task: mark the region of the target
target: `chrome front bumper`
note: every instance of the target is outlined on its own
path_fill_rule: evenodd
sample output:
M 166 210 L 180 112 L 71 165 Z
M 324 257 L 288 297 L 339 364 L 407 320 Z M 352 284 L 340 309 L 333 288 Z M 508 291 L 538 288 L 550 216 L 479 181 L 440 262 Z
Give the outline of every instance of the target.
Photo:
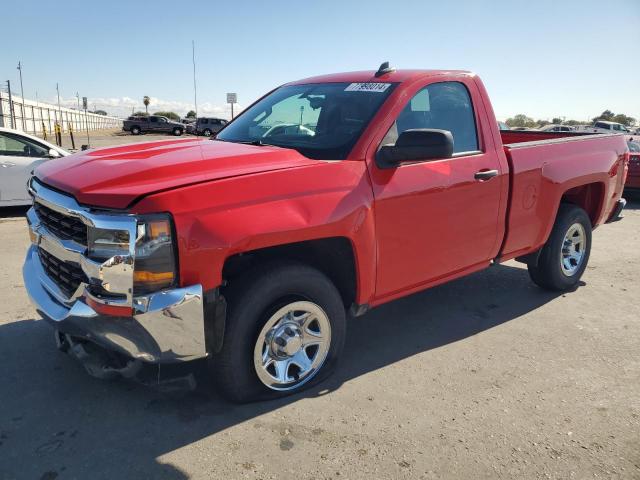
M 51 292 L 52 282 L 43 269 L 36 245 L 32 245 L 28 250 L 23 269 L 24 282 L 28 293 L 38 313 L 56 329 L 61 332 L 93 342 L 107 349 L 116 351 L 132 358 L 154 363 L 164 363 L 185 361 L 206 356 L 204 324 L 203 293 L 201 285 L 173 289 L 134 298 L 133 316 L 114 316 L 100 314 L 87 304 L 84 297 L 80 296 L 67 304 L 58 300 Z

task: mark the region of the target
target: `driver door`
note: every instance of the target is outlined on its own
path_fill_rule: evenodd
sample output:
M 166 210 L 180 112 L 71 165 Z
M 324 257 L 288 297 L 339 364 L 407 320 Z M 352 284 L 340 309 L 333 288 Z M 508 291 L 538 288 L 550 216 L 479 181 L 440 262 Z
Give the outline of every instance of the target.
M 508 180 L 508 171 L 498 155 L 495 148 L 489 135 L 481 136 L 480 131 L 489 132 L 489 120 L 479 114 L 480 108 L 473 107 L 481 102 L 479 93 L 473 80 L 460 78 L 460 81 L 433 82 L 417 90 L 400 111 L 380 145 L 393 145 L 402 132 L 413 129 L 440 129 L 450 131 L 454 141 L 454 156 L 401 163 L 384 169 L 374 161 L 370 162 L 375 205 L 378 265 L 376 297 L 380 300 L 401 295 L 486 266 L 497 253 L 501 239 L 503 196 Z
M 48 149 L 32 140 L 13 133 L 0 132 L 0 203 L 15 203 L 21 201 L 28 203 L 30 199 L 26 187 L 26 183 L 34 168 L 48 158 Z

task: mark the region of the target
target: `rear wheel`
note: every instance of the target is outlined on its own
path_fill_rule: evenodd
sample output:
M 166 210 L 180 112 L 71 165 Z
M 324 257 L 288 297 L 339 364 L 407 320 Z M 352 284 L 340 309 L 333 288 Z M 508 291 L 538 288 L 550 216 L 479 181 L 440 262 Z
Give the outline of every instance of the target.
M 209 357 L 209 367 L 222 393 L 231 400 L 241 402 L 275 398 L 298 392 L 321 381 L 332 371 L 343 348 L 346 330 L 344 305 L 338 291 L 329 279 L 316 269 L 300 264 L 275 265 L 256 271 L 235 283 L 225 295 L 228 301 L 228 312 L 224 342 L 221 352 Z
M 591 222 L 586 212 L 578 206 L 567 204 L 562 204 L 559 209 L 555 224 L 551 233 L 539 256 L 537 265 L 529 265 L 528 268 L 531 279 L 538 285 L 546 289 L 560 291 L 575 287 L 579 281 L 586 268 L 590 254 L 592 234 Z
M 138 135 L 142 132 L 141 131 L 140 127 L 136 126 L 132 126 L 134 127 L 131 127 L 131 133 L 134 135 Z

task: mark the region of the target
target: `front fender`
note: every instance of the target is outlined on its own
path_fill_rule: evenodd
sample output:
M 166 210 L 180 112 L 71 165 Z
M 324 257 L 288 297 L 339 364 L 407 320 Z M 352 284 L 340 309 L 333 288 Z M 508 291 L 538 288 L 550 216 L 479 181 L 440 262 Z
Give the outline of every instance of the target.
M 263 248 L 310 240 L 334 237 L 348 237 L 353 247 L 356 266 L 358 303 L 366 303 L 373 294 L 375 285 L 375 233 L 372 207 L 373 197 L 364 162 L 356 161 L 343 161 L 329 162 L 319 161 L 312 165 L 236 177 L 183 187 L 152 195 L 141 200 L 134 208 L 135 213 L 170 212 L 174 218 L 178 240 L 180 284 L 201 283 L 206 291 L 221 286 L 223 265 L 226 259 L 236 254 Z

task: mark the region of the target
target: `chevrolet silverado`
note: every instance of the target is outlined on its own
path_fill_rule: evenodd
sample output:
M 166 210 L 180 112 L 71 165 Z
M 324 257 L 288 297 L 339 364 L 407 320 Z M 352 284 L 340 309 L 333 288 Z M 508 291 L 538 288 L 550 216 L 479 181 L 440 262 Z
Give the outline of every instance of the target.
M 202 358 L 221 392 L 236 402 L 285 396 L 322 381 L 334 368 L 344 346 L 348 315 L 360 315 L 373 307 L 514 258 L 527 264 L 532 281 L 547 290 L 575 289 L 587 265 L 592 245 L 592 228 L 617 219 L 625 203 L 621 197 L 630 160 L 623 135 L 499 130 L 484 84 L 475 74 L 466 71 L 396 70 L 384 64 L 377 70 L 319 76 L 290 83 L 267 93 L 226 126 L 214 139 L 177 139 L 85 151 L 41 164 L 28 184 L 34 204 L 27 214 L 31 241 L 23 269 L 26 288 L 39 314 L 53 326 L 58 347 L 82 360 L 90 374 L 135 376 L 142 366 L 176 364 Z

